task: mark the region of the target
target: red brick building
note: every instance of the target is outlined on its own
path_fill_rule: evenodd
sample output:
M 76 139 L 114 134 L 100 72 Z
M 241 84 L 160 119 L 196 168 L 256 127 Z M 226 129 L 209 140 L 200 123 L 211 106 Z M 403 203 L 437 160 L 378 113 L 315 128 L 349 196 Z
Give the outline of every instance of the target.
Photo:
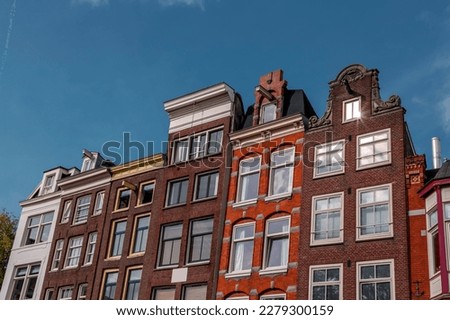
M 283 72 L 278 70 L 261 77 L 255 92 L 255 104 L 248 109 L 243 129 L 230 134 L 230 139 L 233 146 L 233 157 L 226 210 L 225 222 L 216 299 L 297 299 L 297 274 L 300 225 L 300 204 L 302 200 L 302 154 L 304 131 L 304 121 L 315 114 L 303 90 L 287 90 L 287 81 L 283 79 Z
M 391 96 L 386 102 L 381 99 L 379 90 L 378 73 L 377 69 L 367 69 L 361 65 L 350 65 L 341 71 L 334 80 L 329 83 L 330 90 L 326 111 L 323 117 L 310 119 L 309 127 L 305 134 L 304 168 L 301 209 L 301 226 L 298 271 L 298 299 L 410 299 L 410 289 L 408 245 L 408 220 L 407 193 L 405 181 L 405 157 L 415 154 L 404 119 L 405 111 L 398 96 Z
M 427 178 L 426 169 L 426 162 L 424 154 L 406 158 L 406 182 L 408 198 L 409 241 L 410 271 L 410 283 L 411 299 L 416 300 L 426 300 L 430 299 L 428 262 L 427 237 L 426 217 L 425 208 L 425 203 L 424 199 L 420 197 L 419 192 L 424 186 Z

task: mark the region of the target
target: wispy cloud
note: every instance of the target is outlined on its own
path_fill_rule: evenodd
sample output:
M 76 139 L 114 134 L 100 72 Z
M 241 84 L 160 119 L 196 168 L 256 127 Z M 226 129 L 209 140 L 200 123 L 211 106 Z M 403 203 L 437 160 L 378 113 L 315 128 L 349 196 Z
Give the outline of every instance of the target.
M 198 7 L 202 9 L 203 10 L 205 10 L 205 0 L 158 0 L 159 3 L 163 6 L 169 6 L 182 5 L 187 6 Z
M 71 0 L 72 5 L 84 5 L 82 4 L 90 5 L 94 7 L 97 7 L 110 4 L 109 3 L 109 0 Z

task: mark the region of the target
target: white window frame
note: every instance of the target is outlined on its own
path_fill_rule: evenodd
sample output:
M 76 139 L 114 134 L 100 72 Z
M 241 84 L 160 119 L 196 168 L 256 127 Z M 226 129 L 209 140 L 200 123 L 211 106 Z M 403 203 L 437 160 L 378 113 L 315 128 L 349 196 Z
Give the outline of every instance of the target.
M 356 300 L 362 300 L 360 296 L 361 294 L 361 285 L 364 283 L 375 283 L 373 284 L 388 282 L 390 283 L 390 300 L 395 300 L 395 270 L 394 259 L 388 259 L 384 260 L 372 261 L 357 262 L 356 266 L 357 268 L 357 293 Z M 361 279 L 361 268 L 365 266 L 378 266 L 381 265 L 390 265 L 390 277 L 381 278 Z
M 168 181 L 167 185 L 166 198 L 166 207 L 172 207 L 184 205 L 187 203 L 188 194 L 189 190 L 189 178 L 187 177 L 182 177 L 184 178 Z M 172 203 L 171 198 L 174 186 L 175 183 L 180 183 L 180 186 L 178 192 L 179 192 L 179 196 L 177 202 Z M 186 190 L 184 198 L 184 201 L 180 196 L 183 189 L 182 184 L 186 182 Z
M 77 296 L 77 300 L 86 300 L 87 296 L 87 293 L 88 283 L 83 283 L 78 286 Z
M 372 186 L 372 187 L 357 189 L 356 193 L 357 199 L 357 226 L 356 239 L 357 241 L 366 240 L 385 238 L 394 237 L 393 224 L 393 214 L 392 195 L 393 193 L 392 188 L 392 184 L 386 184 L 384 185 Z M 361 224 L 361 210 L 363 207 L 376 206 L 382 204 L 388 204 L 388 209 L 389 221 L 387 222 L 388 226 L 388 232 L 376 232 L 369 234 L 364 235 L 360 233 L 363 227 Z M 375 191 L 381 189 L 388 189 L 388 193 L 389 199 L 386 201 L 375 201 L 367 204 L 361 205 L 360 201 L 361 199 L 360 194 L 369 191 Z M 381 225 L 383 224 L 377 224 L 375 220 L 373 226 Z
M 61 224 L 66 223 L 68 223 L 70 219 L 72 204 L 72 200 L 68 200 L 64 202 L 64 205 L 60 222 Z
M 105 191 L 101 191 L 96 194 L 95 204 L 94 208 L 93 215 L 99 215 L 103 212 L 102 211 L 104 204 L 105 195 Z
M 368 134 L 358 135 L 356 139 L 357 141 L 357 149 L 356 170 L 360 170 L 386 165 L 391 163 L 391 133 L 391 129 L 389 128 L 374 132 L 366 133 Z M 383 143 L 386 142 L 387 146 L 386 152 L 378 153 L 383 155 L 387 155 L 387 159 L 382 161 L 376 161 L 375 144 Z M 367 164 L 361 164 L 361 159 L 363 158 L 361 155 L 361 146 L 372 147 L 373 153 L 370 155 L 364 156 L 364 158 L 372 157 L 374 162 Z M 381 135 L 385 133 L 387 137 L 385 138 L 373 141 L 367 142 L 361 145 L 361 140 L 367 138 L 372 137 L 372 138 L 378 135 Z
M 21 281 L 21 285 L 19 295 L 17 300 L 27 300 L 35 298 L 38 279 L 41 271 L 41 265 L 38 261 L 38 263 L 31 263 L 26 265 L 16 266 L 14 269 L 14 273 L 12 278 L 10 291 L 9 296 L 12 301 L 16 285 L 16 282 Z M 27 297 L 28 289 L 30 285 L 34 286 L 33 293 L 31 297 Z M 26 269 L 25 273 L 18 275 L 19 269 Z M 37 267 L 37 273 L 33 271 Z M 6 285 L 5 281 L 2 285 Z M 31 281 L 35 282 L 33 285 Z
M 77 236 L 75 237 L 69 238 L 64 267 L 64 269 L 76 268 L 79 265 L 82 251 L 83 243 L 83 236 Z
M 203 218 L 192 220 L 191 219 L 190 223 L 187 254 L 187 264 L 191 265 L 196 264 L 209 263 L 211 254 L 212 245 L 212 241 L 214 229 L 214 217 L 206 217 L 208 218 Z M 210 241 L 208 253 L 208 259 L 202 259 L 200 254 L 200 259 L 196 260 L 192 260 L 193 238 L 201 238 L 201 253 L 205 247 L 204 248 L 204 243 L 205 237 L 210 236 Z M 193 234 L 194 230 L 194 224 L 202 221 L 211 221 L 211 228 L 210 232 L 204 232 Z
M 95 161 L 92 159 L 88 157 L 85 157 L 82 164 L 81 172 L 84 172 L 92 169 L 95 164 Z
M 23 246 L 27 246 L 34 245 L 41 243 L 48 242 L 50 238 L 51 229 L 53 221 L 54 212 L 47 212 L 40 214 L 31 216 L 27 218 L 26 227 L 23 242 Z M 34 243 L 28 243 L 28 240 L 32 240 L 31 235 L 34 232 L 31 230 L 36 230 L 35 236 L 36 236 Z M 36 224 L 30 225 L 33 219 L 37 219 L 39 220 Z M 47 235 L 46 239 L 42 238 L 45 234 Z M 49 218 L 46 220 L 47 217 L 51 217 Z
M 88 219 L 89 215 L 91 201 L 92 196 L 89 194 L 87 195 L 81 196 L 77 198 L 77 204 L 74 215 L 73 222 L 74 225 L 79 224 L 86 223 Z M 82 203 L 80 202 L 84 199 L 89 199 L 86 203 Z
M 314 149 L 314 169 L 313 178 L 318 178 L 341 174 L 345 172 L 345 141 L 343 138 L 342 140 L 334 141 L 326 143 L 316 145 Z M 337 169 L 327 171 L 320 173 L 318 172 L 318 168 L 327 167 L 334 163 L 338 163 L 341 166 Z M 320 156 L 325 156 L 325 161 L 323 166 L 319 164 L 318 157 Z M 342 145 L 341 149 L 335 148 L 340 145 Z M 342 153 L 342 156 L 339 156 L 339 153 Z M 332 161 L 337 158 L 338 161 Z M 324 151 L 320 150 L 324 148 Z M 341 159 L 338 158 L 341 157 Z
M 344 192 L 340 192 L 338 193 L 334 193 L 321 195 L 312 197 L 312 205 L 311 210 L 312 214 L 311 221 L 311 234 L 310 245 L 314 246 L 317 245 L 323 245 L 335 243 L 342 243 L 343 241 L 344 230 L 343 226 L 344 216 Z M 338 211 L 339 211 L 340 219 L 339 232 L 339 236 L 331 238 L 327 237 L 326 239 L 315 239 L 316 229 L 316 218 L 318 214 L 327 214 Z M 341 204 L 340 209 L 334 208 L 331 209 L 329 208 L 320 211 L 316 211 L 316 205 L 317 201 L 322 200 L 328 200 L 328 203 L 331 198 L 336 198 L 339 197 Z M 331 231 L 328 228 L 327 233 Z
M 263 269 L 258 273 L 262 274 L 273 273 L 285 272 L 287 270 L 289 262 L 290 244 L 290 235 L 291 221 L 290 216 L 284 216 L 276 218 L 268 219 L 265 225 L 264 250 L 263 253 Z M 268 264 L 270 256 L 270 250 L 272 249 L 271 245 L 275 239 L 286 239 L 286 259 L 285 264 L 281 264 L 276 266 L 269 267 Z M 269 234 L 269 224 L 287 220 L 287 230 L 271 234 Z
M 361 97 L 356 97 L 358 98 L 354 98 L 343 101 L 342 107 L 343 113 L 343 121 L 341 122 L 345 123 L 355 121 L 361 118 L 362 113 L 361 106 Z M 351 114 L 349 117 L 347 114 L 347 106 L 351 106 Z M 359 109 L 355 111 L 355 106 Z M 357 102 L 359 104 L 355 105 L 355 103 Z
M 84 265 L 91 265 L 93 262 L 93 260 L 95 252 L 96 244 L 98 237 L 98 236 L 97 232 L 90 232 L 88 238 L 88 242 L 86 248 L 85 258 L 84 261 Z
M 268 123 L 273 121 L 277 119 L 277 105 L 274 103 L 269 103 L 262 106 L 261 107 L 261 113 L 260 120 L 260 124 Z M 273 108 L 273 110 L 268 110 L 269 106 L 271 108 Z M 268 115 L 269 116 L 267 120 L 266 119 L 266 115 Z
M 426 215 L 427 235 L 428 258 L 429 274 L 430 279 L 434 277 L 440 273 L 441 266 L 439 260 L 439 268 L 436 264 L 435 249 L 433 241 L 436 235 L 439 242 L 439 237 L 438 216 L 438 211 L 436 205 L 428 211 Z M 441 246 L 440 242 L 439 244 L 439 251 Z M 440 252 L 439 255 L 440 257 Z
M 47 175 L 44 180 L 44 183 L 42 189 L 41 195 L 46 195 L 53 191 L 53 187 L 55 182 L 56 175 L 54 174 L 50 174 L 52 175 Z
M 61 261 L 63 257 L 62 255 L 64 246 L 64 239 L 59 239 L 56 241 L 54 254 L 52 264 L 51 271 L 58 270 L 61 265 Z
M 343 264 L 328 264 L 326 265 L 314 265 L 309 267 L 309 295 L 308 299 L 313 301 L 313 291 L 314 287 L 325 287 L 325 292 L 327 292 L 329 286 L 334 286 L 339 285 L 339 300 L 343 300 Z M 327 271 L 330 269 L 339 269 L 339 281 L 331 281 L 327 280 L 318 282 L 314 282 L 314 271 L 323 270 Z
M 189 136 L 184 137 L 177 139 L 172 142 L 172 149 L 171 164 L 176 164 L 186 162 L 192 160 L 198 159 L 220 153 L 223 148 L 223 127 L 219 127 L 208 130 L 196 133 Z M 211 143 L 213 142 L 211 139 L 211 134 L 221 131 L 220 138 L 221 141 L 213 141 L 219 143 L 219 147 L 217 151 L 216 148 L 212 147 Z M 202 137 L 204 137 L 203 143 L 199 146 L 193 146 L 198 141 L 202 142 Z
M 255 157 L 251 157 L 243 159 L 239 162 L 239 163 L 238 186 L 237 191 L 236 203 L 242 205 L 256 203 L 259 193 L 259 184 L 261 172 L 261 156 L 257 156 Z M 257 192 L 256 197 L 248 199 L 242 199 L 242 194 L 243 182 L 242 182 L 245 177 L 249 176 L 256 174 L 257 176 L 257 187 L 256 185 Z M 243 173 L 242 171 L 242 167 L 241 165 L 246 162 L 256 161 L 255 160 L 257 159 L 259 163 L 258 168 L 248 172 Z
M 255 239 L 255 222 L 251 222 L 245 223 L 238 224 L 233 227 L 232 240 L 230 253 L 229 266 L 229 273 L 225 277 L 242 276 L 250 275 L 252 269 L 253 261 L 253 256 L 255 248 L 254 249 Z M 242 242 L 252 242 L 252 248 L 251 252 L 252 252 L 250 259 L 250 269 L 235 269 L 235 265 L 236 245 Z M 236 239 L 237 229 L 245 227 L 250 227 L 251 225 L 252 231 L 252 236 L 246 237 Z M 243 254 L 242 256 L 243 260 L 245 257 Z
M 293 180 L 295 165 L 295 147 L 290 147 L 276 151 L 271 154 L 270 179 L 269 184 L 269 195 L 265 200 L 270 200 L 289 196 L 292 194 L 293 184 Z M 282 192 L 276 193 L 274 190 L 274 185 L 275 181 L 274 175 L 276 175 L 277 170 L 283 168 L 289 168 L 289 176 L 286 182 L 288 189 L 286 192 Z M 276 164 L 274 159 L 278 154 L 282 153 L 286 156 L 287 153 L 292 153 L 292 156 L 284 162 Z
M 58 295 L 57 299 L 60 300 L 72 300 L 73 295 L 73 291 L 74 287 L 72 286 L 63 286 L 58 289 Z
M 204 200 L 216 198 L 217 196 L 219 180 L 219 172 L 217 171 L 212 171 L 208 172 L 199 174 L 196 175 L 194 193 L 194 201 Z M 202 177 L 208 177 L 208 191 L 206 196 L 204 197 L 199 197 L 199 193 L 200 181 Z M 214 190 L 211 196 L 209 193 L 209 186 L 211 186 L 211 178 L 209 177 L 213 176 L 214 175 L 216 176 L 214 185 L 213 186 Z

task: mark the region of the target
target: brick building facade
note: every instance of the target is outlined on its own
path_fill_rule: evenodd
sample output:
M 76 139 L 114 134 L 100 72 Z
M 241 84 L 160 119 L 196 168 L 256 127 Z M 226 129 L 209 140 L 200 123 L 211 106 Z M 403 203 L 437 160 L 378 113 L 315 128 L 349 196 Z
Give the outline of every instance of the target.
M 230 139 L 233 146 L 233 158 L 227 206 L 218 284 L 216 299 L 295 299 L 297 295 L 297 274 L 300 225 L 300 204 L 302 200 L 302 154 L 304 130 L 304 120 L 315 114 L 303 90 L 287 90 L 287 81 L 283 79 L 283 72 L 278 70 L 261 77 L 255 92 L 255 104 L 248 109 L 243 129 L 230 134 Z
M 414 153 L 404 118 L 404 111 L 398 96 L 392 96 L 386 101 L 381 100 L 379 90 L 378 71 L 374 69 L 369 70 L 361 65 L 351 65 L 340 72 L 335 80 L 331 81 L 327 108 L 324 117 L 311 119 L 305 135 L 304 168 L 301 210 L 301 224 L 304 231 L 300 233 L 298 299 L 410 299 L 407 218 L 407 204 L 405 178 L 405 158 Z

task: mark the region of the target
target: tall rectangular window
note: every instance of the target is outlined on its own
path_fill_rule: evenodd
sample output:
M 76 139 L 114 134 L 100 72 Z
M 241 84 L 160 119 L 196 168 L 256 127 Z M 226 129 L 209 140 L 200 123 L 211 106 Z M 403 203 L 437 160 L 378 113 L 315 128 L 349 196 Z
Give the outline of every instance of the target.
M 121 256 L 125 237 L 126 227 L 127 223 L 125 219 L 120 221 L 115 221 L 113 224 L 113 232 L 111 241 L 110 256 L 109 254 L 110 257 Z
M 80 237 L 74 237 L 69 239 L 66 258 L 65 267 L 68 268 L 73 268 L 78 266 L 81 254 L 83 241 L 83 236 L 78 236 Z
M 195 136 L 191 138 L 190 145 L 189 159 L 194 159 L 198 158 L 203 157 L 206 155 L 206 145 L 207 147 L 206 139 L 207 135 L 208 134 L 204 133 Z
M 206 300 L 207 290 L 207 285 L 205 284 L 200 284 L 196 285 L 187 285 L 183 287 L 183 300 Z
M 345 169 L 344 152 L 344 139 L 336 142 L 332 142 L 320 145 L 316 145 L 315 149 L 314 178 L 331 175 L 343 173 Z
M 292 193 L 292 185 L 294 169 L 294 164 L 295 148 L 287 148 L 289 149 L 284 149 L 277 152 L 273 152 L 271 155 L 270 183 L 269 195 L 274 196 L 288 194 Z
M 439 234 L 438 225 L 437 210 L 435 207 L 432 211 L 427 214 L 428 243 L 429 261 L 429 265 L 430 277 L 434 275 L 439 272 L 441 268 L 440 257 L 440 249 Z
M 106 272 L 104 276 L 103 291 L 102 296 L 102 300 L 114 300 L 115 296 L 115 293 L 117 285 L 118 276 L 119 272 L 117 271 L 109 271 L 111 272 Z
M 199 174 L 196 179 L 195 194 L 195 200 L 205 199 L 217 196 L 218 182 L 219 172 L 211 172 L 204 174 Z
M 93 232 L 89 234 L 88 243 L 87 245 L 85 259 L 84 264 L 87 265 L 92 264 L 95 251 L 96 244 L 97 240 L 97 232 Z
M 312 222 L 311 245 L 317 245 L 339 242 L 343 242 L 343 226 L 342 228 L 343 220 L 343 193 L 336 193 L 338 194 L 333 194 L 314 197 L 312 202 L 313 208 Z
M 264 248 L 264 269 L 272 269 L 287 268 L 289 255 L 289 241 L 290 221 L 290 217 L 283 217 L 281 218 L 276 218 L 268 220 L 266 224 L 266 234 Z
M 68 201 L 65 201 L 63 210 L 60 223 L 66 223 L 69 221 L 71 212 L 72 202 L 71 200 L 66 200 Z
M 95 202 L 94 213 L 92 214 L 97 215 L 98 215 L 102 213 L 103 206 L 104 202 L 105 192 L 103 191 L 97 193 Z
M 51 192 L 53 188 L 53 185 L 55 181 L 55 176 L 54 174 L 46 177 L 45 180 L 44 185 L 42 189 L 42 195 L 45 195 Z
M 261 112 L 261 118 L 260 122 L 261 124 L 266 123 L 271 121 L 276 120 L 276 105 L 274 104 L 268 104 L 261 107 L 262 111 Z
M 342 265 L 330 265 L 328 266 L 314 266 L 310 268 L 310 300 L 337 300 L 341 299 L 342 277 Z
M 362 189 L 357 190 L 358 206 L 358 226 L 357 239 L 362 240 L 362 239 L 373 238 L 388 237 L 393 235 L 392 220 L 391 197 L 391 185 L 383 185 L 385 186 L 380 186 Z
M 15 269 L 10 300 L 17 300 L 32 299 L 34 298 L 37 281 L 39 274 L 40 268 L 40 264 L 38 263 L 18 267 Z
M 64 239 L 60 239 L 56 241 L 55 250 L 52 265 L 51 270 L 58 270 L 61 265 L 62 254 L 64 243 Z
M 343 106 L 343 122 L 346 122 L 355 120 L 360 118 L 361 116 L 361 102 L 360 98 L 356 98 L 358 99 L 347 100 L 349 101 L 344 101 Z
M 385 130 L 363 135 L 357 137 L 357 169 L 362 169 L 391 163 L 391 152 L 390 129 Z
M 73 223 L 76 224 L 82 223 L 87 221 L 88 218 L 91 199 L 91 195 L 88 195 L 80 197 L 77 200 L 77 207 L 76 209 Z
M 359 293 L 358 298 L 361 300 L 391 300 L 395 299 L 393 292 L 394 285 L 393 280 L 393 261 L 389 260 L 390 261 L 371 262 L 357 263 L 358 273 L 358 289 Z
M 117 210 L 126 209 L 129 207 L 131 195 L 131 190 L 129 189 L 119 189 L 118 192 L 118 196 L 117 196 L 115 209 Z
M 188 262 L 191 263 L 201 262 L 205 261 L 209 261 L 210 257 L 212 239 L 213 227 L 213 221 L 212 217 L 207 219 L 197 220 L 191 221 L 189 243 Z
M 181 204 L 185 204 L 187 199 L 188 179 L 185 179 L 181 180 L 171 181 L 168 183 L 167 202 L 167 206 L 171 206 Z
M 138 268 L 140 269 L 130 269 L 128 272 L 128 277 L 126 290 L 125 299 L 128 300 L 138 300 L 139 296 L 139 292 L 142 273 L 142 268 Z
M 133 248 L 132 253 L 138 253 L 145 252 L 148 235 L 150 221 L 150 217 L 151 216 L 147 215 L 145 216 L 137 217 L 135 224 L 134 236 L 133 243 Z
M 183 140 L 179 140 L 174 142 L 173 155 L 173 163 L 175 163 L 184 162 L 188 160 L 189 148 L 189 142 L 188 138 Z
M 247 224 L 242 224 L 234 226 L 233 234 L 233 238 L 231 252 L 231 262 L 230 269 L 231 273 L 246 273 L 251 271 L 253 255 L 254 240 L 255 232 L 255 223 L 249 223 Z
M 222 144 L 223 130 L 221 129 L 209 132 L 208 138 L 208 155 L 212 155 L 221 152 L 222 148 Z
M 159 265 L 160 267 L 176 265 L 178 264 L 180 256 L 180 251 L 182 231 L 182 223 L 162 226 L 161 233 L 161 239 L 159 257 Z
M 49 212 L 43 214 L 32 216 L 28 218 L 26 228 L 25 234 L 24 245 L 30 245 L 39 243 L 47 241 L 50 233 L 53 217 L 53 212 Z
M 87 283 L 83 283 L 78 286 L 77 300 L 86 300 L 87 296 L 87 291 L 88 285 Z
M 153 199 L 154 190 L 155 184 L 154 182 L 148 182 L 150 183 L 145 183 L 141 184 L 140 188 L 139 195 L 138 205 L 142 205 L 152 203 Z
M 259 185 L 260 169 L 260 164 L 261 160 L 259 156 L 254 158 L 246 159 L 241 161 L 239 165 L 239 171 L 238 194 L 237 201 L 242 202 L 256 200 L 258 196 Z

